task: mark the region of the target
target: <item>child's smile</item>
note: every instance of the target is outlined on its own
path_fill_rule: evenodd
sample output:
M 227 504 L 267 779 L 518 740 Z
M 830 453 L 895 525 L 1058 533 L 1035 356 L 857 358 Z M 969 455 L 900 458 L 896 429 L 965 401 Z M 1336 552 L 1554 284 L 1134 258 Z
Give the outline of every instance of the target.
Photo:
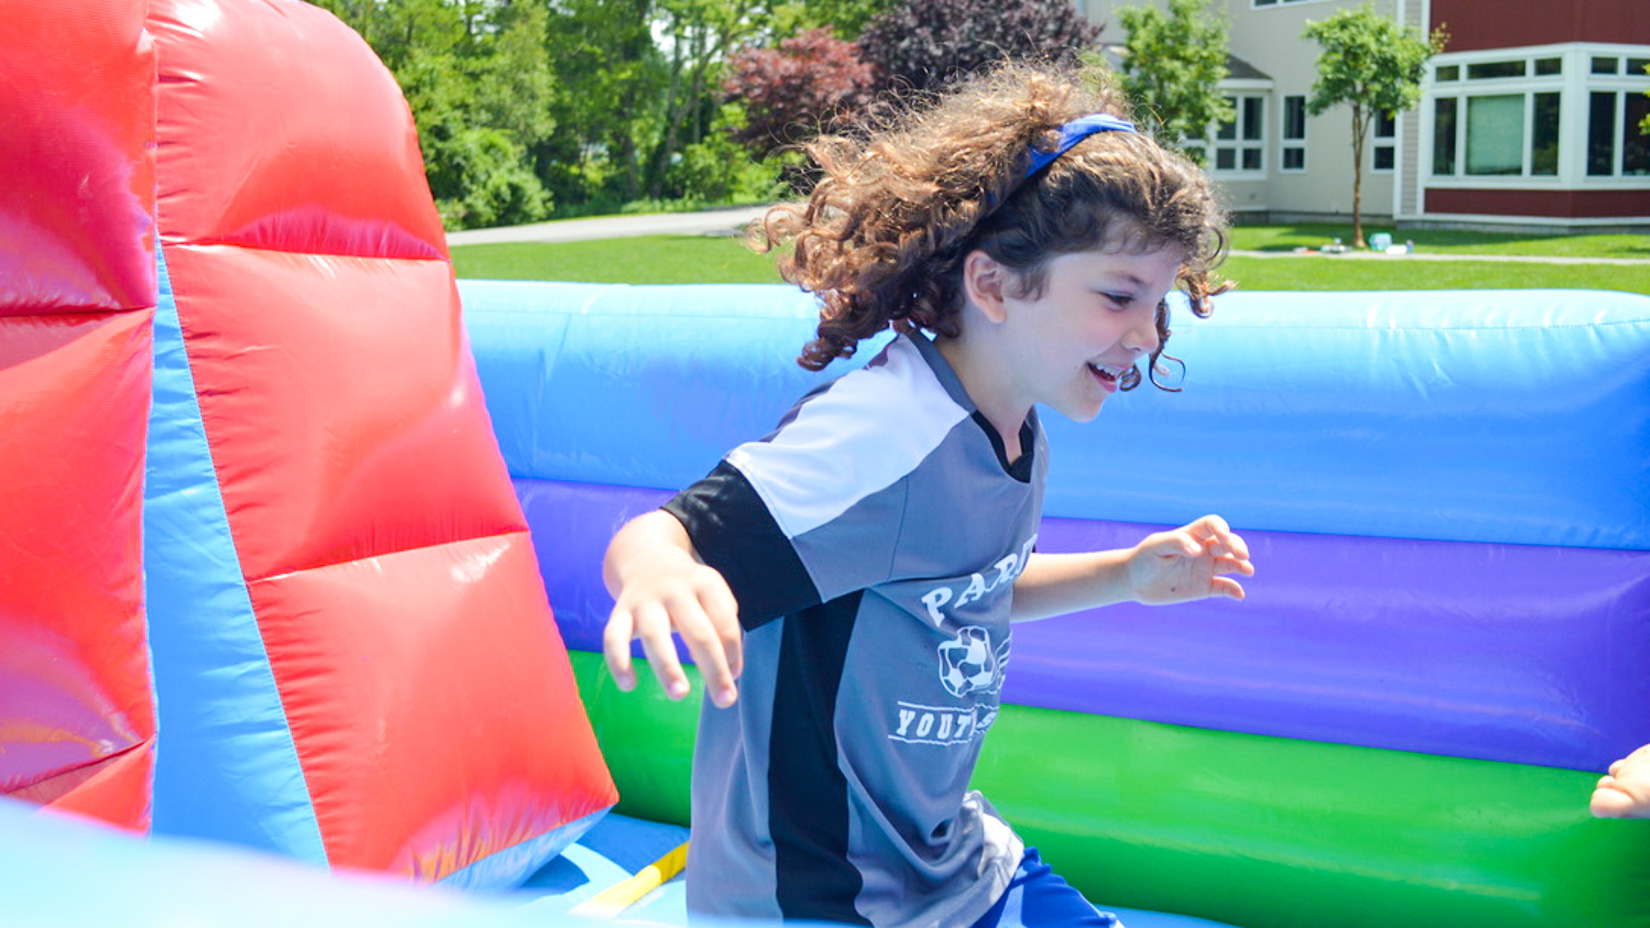
M 1119 387 L 1119 381 L 1130 368 L 1126 367 L 1122 368 L 1097 366 L 1091 363 L 1088 367 L 1107 392 L 1115 392 Z

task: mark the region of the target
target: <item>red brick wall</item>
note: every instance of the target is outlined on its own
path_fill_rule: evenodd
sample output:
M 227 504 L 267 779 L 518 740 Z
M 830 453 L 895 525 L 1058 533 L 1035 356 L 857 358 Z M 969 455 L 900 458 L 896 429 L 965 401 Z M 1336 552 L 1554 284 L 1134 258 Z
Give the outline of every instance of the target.
M 1650 45 L 1650 3 L 1645 0 L 1431 0 L 1432 26 L 1443 26 L 1451 37 L 1445 51 L 1454 52 L 1568 42 L 1600 42 Z
M 1569 218 L 1650 217 L 1650 190 L 1558 190 L 1429 189 L 1425 195 L 1425 209 L 1430 214 L 1470 214 Z

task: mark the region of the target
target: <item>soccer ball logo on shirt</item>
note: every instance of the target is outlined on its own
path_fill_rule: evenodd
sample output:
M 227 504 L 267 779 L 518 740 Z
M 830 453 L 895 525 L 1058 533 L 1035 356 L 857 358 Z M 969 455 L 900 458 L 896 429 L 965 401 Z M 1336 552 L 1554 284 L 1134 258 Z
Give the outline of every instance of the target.
M 1003 677 L 1003 666 L 1006 662 L 1008 644 L 1004 642 L 1000 652 L 992 647 L 989 629 L 978 626 L 965 626 L 958 631 L 955 639 L 942 643 L 938 648 L 940 681 L 952 696 L 961 697 L 974 693 L 995 693 L 1001 688 Z

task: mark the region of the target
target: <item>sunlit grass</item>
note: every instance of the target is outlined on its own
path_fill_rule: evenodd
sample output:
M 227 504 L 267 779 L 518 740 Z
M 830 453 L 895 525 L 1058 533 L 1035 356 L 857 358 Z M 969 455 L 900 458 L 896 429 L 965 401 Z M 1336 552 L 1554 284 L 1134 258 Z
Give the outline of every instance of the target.
M 451 250 L 457 277 L 468 279 L 498 279 L 649 284 L 717 283 L 779 283 L 773 256 L 754 253 L 737 238 L 682 235 L 649 236 L 556 243 L 516 243 L 455 246 Z
M 1220 272 L 1245 290 L 1297 290 L 1320 291 L 1380 290 L 1530 289 L 1534 288 L 1601 289 L 1650 294 L 1650 265 L 1562 264 L 1519 261 L 1429 261 L 1411 258 L 1375 258 L 1318 256 L 1270 258 L 1237 255 L 1230 257 Z
M 1423 253 L 1558 257 L 1593 257 L 1650 259 L 1650 234 L 1605 234 L 1571 235 L 1560 233 L 1509 234 L 1451 230 L 1397 230 L 1390 226 L 1369 225 L 1365 227 L 1366 238 L 1380 232 L 1388 233 L 1396 243 L 1414 242 L 1417 251 Z M 1349 246 L 1353 240 L 1351 224 L 1307 223 L 1294 225 L 1238 226 L 1232 230 L 1232 248 L 1242 250 L 1287 252 L 1299 247 L 1315 248 L 1338 240 Z
M 460 278 L 580 281 L 649 284 L 779 282 L 772 255 L 754 254 L 737 238 L 669 235 L 559 243 L 517 243 L 453 247 L 454 265 Z M 1397 290 L 1543 288 L 1607 289 L 1650 294 L 1650 264 L 1550 263 L 1519 261 L 1432 261 L 1406 257 L 1298 256 L 1272 257 L 1232 256 L 1221 271 L 1245 290 Z M 1636 236 L 1490 237 L 1480 233 L 1435 232 L 1416 239 L 1418 254 L 1555 255 L 1567 257 L 1650 257 L 1650 240 Z M 1337 227 L 1328 226 L 1240 227 L 1233 235 L 1238 249 L 1281 252 L 1332 241 Z M 1536 250 L 1543 241 L 1552 247 Z

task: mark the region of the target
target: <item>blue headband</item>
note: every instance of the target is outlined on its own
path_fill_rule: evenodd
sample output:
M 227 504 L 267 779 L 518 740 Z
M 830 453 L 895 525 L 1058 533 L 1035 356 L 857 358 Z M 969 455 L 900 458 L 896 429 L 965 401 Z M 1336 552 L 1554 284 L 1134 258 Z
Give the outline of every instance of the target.
M 1059 128 L 1060 141 L 1053 151 L 1041 152 L 1033 148 L 1030 152 L 1030 161 L 1022 177 L 1022 181 L 1029 179 L 1079 142 L 1096 133 L 1106 131 L 1117 131 L 1132 132 L 1136 131 L 1133 123 L 1108 114 L 1093 114 L 1070 121 Z

